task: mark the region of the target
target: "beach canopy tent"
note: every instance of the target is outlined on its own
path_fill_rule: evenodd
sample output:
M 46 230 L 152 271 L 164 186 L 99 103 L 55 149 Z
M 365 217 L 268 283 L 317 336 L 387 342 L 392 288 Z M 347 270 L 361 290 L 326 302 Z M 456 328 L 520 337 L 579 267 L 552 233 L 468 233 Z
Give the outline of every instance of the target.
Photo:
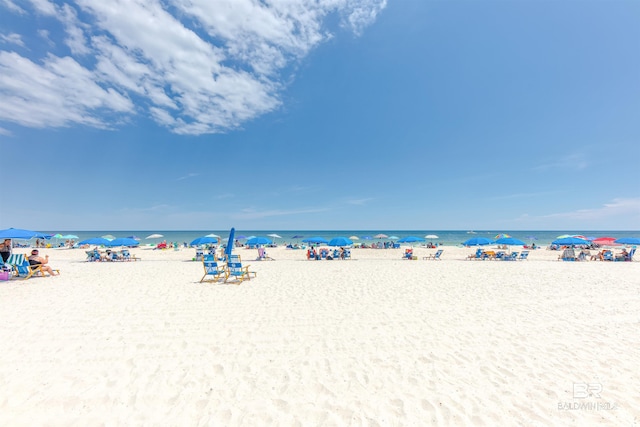
M 329 246 L 341 246 L 339 247 L 353 245 L 353 241 L 346 237 L 336 237 L 331 239 L 328 243 Z
M 49 238 L 50 236 L 43 233 L 38 232 L 24 229 L 8 228 L 9 229 L 0 230 L 0 239 L 22 239 L 27 240 L 33 238 Z
M 79 242 L 78 244 L 81 245 L 96 245 L 101 246 L 99 245 L 105 246 L 110 243 L 110 241 L 101 237 L 96 237 L 87 239 Z
M 123 246 L 130 247 L 134 247 L 139 246 L 139 242 L 137 240 L 129 238 L 123 237 L 125 238 L 117 238 L 107 242 L 104 246 L 114 247 Z
M 402 238 L 397 241 L 399 243 L 406 243 L 421 242 L 425 241 L 425 239 L 420 237 L 412 236 L 409 236 Z
M 640 238 L 632 237 L 624 237 L 616 240 L 615 239 L 615 243 L 629 245 L 640 245 Z
M 587 240 L 582 238 L 570 236 L 569 237 L 559 238 L 553 241 L 552 242 L 553 245 L 563 246 L 570 245 L 587 245 L 591 243 Z
M 252 246 L 263 245 L 267 245 L 272 244 L 272 240 L 265 237 L 258 236 L 247 240 L 246 245 Z
M 501 245 L 522 245 L 522 246 L 526 245 L 526 243 L 516 238 L 510 237 L 504 237 L 496 240 L 495 243 Z
M 308 243 L 315 243 L 319 244 L 322 243 L 327 244 L 328 242 L 329 241 L 319 236 L 315 236 L 317 237 L 313 237 L 302 240 L 303 242 Z
M 493 243 L 493 241 L 484 237 L 475 237 L 469 239 L 464 242 L 463 243 L 464 246 L 481 246 L 491 244 Z
M 197 238 L 190 242 L 190 246 L 197 246 L 207 244 L 218 243 L 219 239 L 216 237 L 205 236 Z

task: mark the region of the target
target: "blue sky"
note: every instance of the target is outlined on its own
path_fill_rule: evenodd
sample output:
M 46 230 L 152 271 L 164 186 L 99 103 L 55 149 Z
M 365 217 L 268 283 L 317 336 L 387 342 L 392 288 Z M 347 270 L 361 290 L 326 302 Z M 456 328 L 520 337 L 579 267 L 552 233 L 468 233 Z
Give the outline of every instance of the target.
M 17 227 L 44 230 L 70 230 L 265 229 L 504 229 L 640 229 L 640 25 L 639 1 L 523 1 L 329 0 L 324 1 L 190 0 L 74 0 L 0 0 L 0 151 L 5 189 L 0 211 L 0 228 Z

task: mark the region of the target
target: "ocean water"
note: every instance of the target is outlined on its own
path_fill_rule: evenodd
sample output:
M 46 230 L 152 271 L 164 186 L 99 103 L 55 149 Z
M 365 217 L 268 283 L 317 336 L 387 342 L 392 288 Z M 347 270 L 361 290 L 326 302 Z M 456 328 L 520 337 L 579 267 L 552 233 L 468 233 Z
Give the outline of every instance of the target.
M 534 242 L 538 245 L 548 245 L 560 235 L 582 235 L 588 237 L 640 237 L 640 231 L 636 230 L 622 231 L 591 231 L 571 230 L 565 231 L 559 230 L 535 231 L 519 230 L 513 231 L 503 230 L 361 230 L 252 230 L 236 229 L 235 235 L 242 243 L 243 237 L 260 236 L 267 237 L 271 234 L 278 234 L 281 238 L 270 238 L 277 244 L 283 244 L 293 242 L 300 242 L 306 238 L 319 236 L 329 240 L 334 237 L 342 236 L 347 237 L 358 236 L 360 240 L 353 240 L 357 242 L 388 241 L 393 239 L 376 239 L 375 235 L 382 234 L 401 238 L 409 236 L 424 237 L 428 235 L 437 235 L 439 239 L 429 238 L 425 241 L 445 245 L 460 245 L 466 240 L 473 237 L 485 237 L 492 239 L 499 234 L 504 233 L 529 243 Z M 55 230 L 41 232 L 55 234 L 59 233 L 65 235 L 70 234 L 78 236 L 76 242 L 89 238 L 110 235 L 118 238 L 134 236 L 139 237 L 141 245 L 150 244 L 156 244 L 164 240 L 168 242 L 188 243 L 196 238 L 211 234 L 215 234 L 221 236 L 223 242 L 227 241 L 230 230 L 135 230 L 96 230 L 92 231 Z M 163 238 L 146 239 L 150 234 L 162 234 Z M 293 236 L 304 236 L 297 238 Z

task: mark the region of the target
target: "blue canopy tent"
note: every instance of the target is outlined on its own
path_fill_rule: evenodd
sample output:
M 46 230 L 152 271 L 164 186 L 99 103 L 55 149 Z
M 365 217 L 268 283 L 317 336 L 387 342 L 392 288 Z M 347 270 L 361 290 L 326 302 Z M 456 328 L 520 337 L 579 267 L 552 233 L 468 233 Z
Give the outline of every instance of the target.
M 481 246 L 491 244 L 493 243 L 493 241 L 484 237 L 475 237 L 469 239 L 464 242 L 463 243 L 464 246 Z
M 340 247 L 353 245 L 353 241 L 346 237 L 336 237 L 331 239 L 328 243 L 329 246 L 338 246 Z

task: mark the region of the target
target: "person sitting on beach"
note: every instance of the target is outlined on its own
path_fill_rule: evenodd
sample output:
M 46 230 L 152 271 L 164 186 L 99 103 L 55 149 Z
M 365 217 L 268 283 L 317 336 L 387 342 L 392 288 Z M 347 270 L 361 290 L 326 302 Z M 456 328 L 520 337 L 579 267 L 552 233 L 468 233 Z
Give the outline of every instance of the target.
M 0 256 L 2 257 L 2 261 L 5 262 L 7 261 L 11 254 L 11 248 L 12 246 L 11 239 L 5 239 L 3 243 L 0 244 Z
M 618 260 L 627 260 L 629 254 L 626 249 L 627 248 L 623 248 L 620 254 L 616 255 L 615 259 Z
M 606 251 L 607 250 L 603 249 L 601 251 L 594 255 L 591 255 L 590 260 L 594 261 L 595 260 L 605 261 L 604 260 L 604 255 Z
M 39 250 L 35 249 L 31 251 L 31 255 L 28 258 L 29 264 L 35 266 L 39 265 L 42 272 L 48 273 L 52 276 L 56 275 L 55 271 L 48 265 L 49 254 L 44 257 L 44 258 L 39 256 Z

